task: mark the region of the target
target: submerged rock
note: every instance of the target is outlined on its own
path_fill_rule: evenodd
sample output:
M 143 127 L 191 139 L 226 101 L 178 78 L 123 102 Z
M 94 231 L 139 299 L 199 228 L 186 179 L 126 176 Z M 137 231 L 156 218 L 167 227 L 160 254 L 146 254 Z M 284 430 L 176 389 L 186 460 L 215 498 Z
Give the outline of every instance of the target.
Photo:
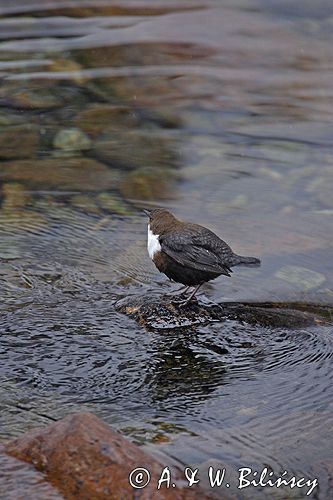
M 177 160 L 172 141 L 155 135 L 148 131 L 143 132 L 135 130 L 112 130 L 106 130 L 101 138 L 94 142 L 93 154 L 96 158 L 108 164 L 130 170 L 146 166 L 167 168 L 176 167 Z
M 125 177 L 120 185 L 120 191 L 123 196 L 128 199 L 151 200 L 158 200 L 170 198 L 172 184 L 176 177 L 174 173 L 158 167 L 142 167 L 132 172 Z
M 76 208 L 92 213 L 100 213 L 104 211 L 110 212 L 110 213 L 124 216 L 129 215 L 133 213 L 131 207 L 124 203 L 121 198 L 114 193 L 103 192 L 96 195 L 92 195 L 80 194 L 75 195 L 70 198 L 71 205 Z
M 58 132 L 55 137 L 53 142 L 54 148 L 61 150 L 67 153 L 72 153 L 78 151 L 90 150 L 92 144 L 90 139 L 83 131 L 78 128 L 72 127 L 74 128 L 63 129 Z
M 1 205 L 2 210 L 10 210 L 24 207 L 32 202 L 32 196 L 26 189 L 22 184 L 14 182 L 10 182 L 8 183 L 4 183 L 1 188 L 0 194 L 2 194 L 3 198 Z
M 275 276 L 304 290 L 310 290 L 318 287 L 325 282 L 326 279 L 324 275 L 315 271 L 299 266 L 286 265 L 276 272 Z
M 66 80 L 71 80 L 79 85 L 83 85 L 86 81 L 86 78 L 82 72 L 82 66 L 77 62 L 72 60 L 59 57 L 60 58 L 55 58 L 49 66 L 49 71 L 60 72 L 67 72 Z
M 0 176 L 0 180 L 7 180 L 24 182 L 34 187 L 47 189 L 55 187 L 60 190 L 74 190 L 101 191 L 107 189 L 115 189 L 119 182 L 119 174 L 106 166 L 92 159 L 76 157 L 70 158 L 52 158 L 33 160 L 23 160 L 12 162 L 3 162 L 1 165 Z
M 83 194 L 77 194 L 79 195 L 75 195 L 70 198 L 70 202 L 72 206 L 88 212 L 97 214 L 100 213 L 99 207 L 97 205 L 95 201 L 91 196 Z
M 31 463 L 38 469 L 46 473 L 48 480 L 60 490 L 66 499 L 96 500 L 127 499 L 137 499 L 148 500 L 156 497 L 157 485 L 163 470 L 165 466 L 138 446 L 130 442 L 113 430 L 91 413 L 78 413 L 67 417 L 43 429 L 37 429 L 29 432 L 7 444 L 6 450 L 9 455 Z M 186 480 L 180 470 L 171 467 L 172 480 L 176 487 L 166 489 L 164 482 L 158 493 L 158 499 L 209 499 L 213 497 L 198 486 L 194 486 L 190 489 L 186 489 Z M 150 481 L 145 488 L 135 488 L 129 483 L 130 472 L 139 467 L 147 469 L 150 474 Z M 139 476 L 132 474 L 133 482 L 137 476 L 139 485 Z M 143 472 L 141 484 L 146 479 Z M 227 495 L 226 500 L 232 497 Z
M 23 120 L 22 116 L 16 113 L 9 113 L 8 111 L 4 112 L 5 111 L 0 111 L 0 127 L 6 127 L 8 126 L 22 124 L 24 120 Z
M 61 91 L 57 92 L 55 90 L 54 83 L 50 80 L 49 82 L 45 81 L 43 83 L 39 82 L 37 84 L 33 82 L 24 82 L 24 84 L 14 81 L 1 86 L 0 93 L 0 103 L 4 104 L 6 107 L 29 110 L 34 109 L 52 109 L 60 107 L 65 103 L 61 95 Z
M 7 127 L 0 129 L 0 159 L 12 159 L 29 158 L 35 153 L 38 148 L 39 142 L 39 133 L 36 127 L 29 125 L 19 125 Z
M 113 105 L 96 103 L 89 106 L 78 114 L 74 120 L 77 126 L 93 137 L 96 137 L 101 134 L 107 129 L 110 130 L 112 129 L 119 130 L 119 128 L 129 129 L 139 125 L 139 120 L 135 111 L 127 106 Z
M 184 295 L 172 296 L 153 296 L 149 294 L 144 296 L 131 296 L 117 301 L 115 305 L 117 310 L 131 317 L 148 330 L 169 330 L 194 327 L 198 325 L 218 321 L 224 321 L 230 319 L 264 326 L 294 328 L 326 323 L 326 309 L 318 309 L 319 312 L 308 312 L 295 308 L 288 304 L 260 303 L 262 304 L 240 303 L 202 304 L 195 300 L 184 306 L 183 303 L 185 299 Z
M 133 212 L 130 207 L 122 201 L 120 197 L 113 194 L 107 192 L 103 192 L 96 196 L 96 200 L 102 209 L 115 214 L 120 215 L 129 215 Z

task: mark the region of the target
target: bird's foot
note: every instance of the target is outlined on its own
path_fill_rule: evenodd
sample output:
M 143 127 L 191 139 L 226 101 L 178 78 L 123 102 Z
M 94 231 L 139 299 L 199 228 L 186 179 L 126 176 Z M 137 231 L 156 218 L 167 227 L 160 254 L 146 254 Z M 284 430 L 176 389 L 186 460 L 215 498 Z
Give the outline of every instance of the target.
M 171 300 L 171 304 L 175 305 L 180 308 L 183 308 L 187 306 L 191 303 L 196 303 L 198 302 L 196 297 L 189 297 L 185 299 L 185 300 L 180 297 L 182 296 L 178 296 L 177 299 L 175 299 Z
M 185 301 L 178 301 L 174 299 L 171 303 L 174 303 L 181 307 L 185 307 L 186 306 L 195 298 L 196 302 L 197 302 L 195 295 L 199 289 L 202 285 L 202 283 L 198 285 L 197 285 L 195 289 L 193 291 Z M 178 295 L 179 299 L 183 294 L 180 294 L 182 295 Z M 189 288 L 191 287 L 187 287 L 186 290 Z
M 179 289 L 175 291 L 174 291 L 173 295 L 176 296 L 181 296 L 186 294 L 190 287 L 188 286 L 184 286 Z

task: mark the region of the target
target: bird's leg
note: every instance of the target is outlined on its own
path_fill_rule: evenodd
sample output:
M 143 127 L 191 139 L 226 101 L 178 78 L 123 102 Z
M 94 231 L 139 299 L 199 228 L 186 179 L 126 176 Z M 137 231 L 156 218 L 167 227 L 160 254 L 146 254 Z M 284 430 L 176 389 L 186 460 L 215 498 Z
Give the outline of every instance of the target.
M 179 289 L 175 291 L 172 295 L 175 298 L 170 302 L 177 304 L 182 304 L 183 302 L 181 299 L 182 295 L 185 294 L 190 287 L 191 286 L 184 286 Z
M 180 295 L 185 294 L 188 290 L 191 287 L 187 286 L 184 286 L 182 287 L 174 292 L 176 293 L 174 294 L 178 294 L 178 291 Z
M 182 305 L 182 306 L 186 306 L 193 298 L 198 291 L 200 287 L 201 287 L 203 283 L 198 284 L 194 290 Z

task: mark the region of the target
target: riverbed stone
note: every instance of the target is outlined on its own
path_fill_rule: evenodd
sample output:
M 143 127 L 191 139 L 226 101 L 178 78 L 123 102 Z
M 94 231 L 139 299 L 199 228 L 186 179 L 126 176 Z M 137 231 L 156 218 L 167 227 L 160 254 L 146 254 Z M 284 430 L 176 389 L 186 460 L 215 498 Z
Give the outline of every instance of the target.
M 53 143 L 54 148 L 61 150 L 66 153 L 70 154 L 79 151 L 89 150 L 93 144 L 90 139 L 83 131 L 75 127 L 71 127 L 73 128 L 62 129 L 55 135 Z
M 44 83 L 38 82 L 38 85 L 33 83 L 25 83 L 24 85 L 19 82 L 11 82 L 0 87 L 0 98 L 3 104 L 7 105 L 9 107 L 15 107 L 15 108 L 28 110 L 35 109 L 52 109 L 60 107 L 64 103 L 62 98 L 54 92 L 51 92 L 50 86 L 54 83 Z
M 171 195 L 171 188 L 176 176 L 163 168 L 153 167 L 142 167 L 130 173 L 125 177 L 120 185 L 120 192 L 126 199 L 155 200 L 168 199 Z
M 96 137 L 101 134 L 107 129 L 111 130 L 120 128 L 129 129 L 139 125 L 139 119 L 137 113 L 132 109 L 124 105 L 116 105 L 95 103 L 89 106 L 74 117 L 74 123 L 92 137 Z
M 22 124 L 23 120 L 22 117 L 15 113 L 10 113 L 2 111 L 0 111 L 0 131 L 2 127 L 5 127 L 13 125 Z
M 318 287 L 324 283 L 326 279 L 324 275 L 315 271 L 300 266 L 286 265 L 278 270 L 275 274 L 276 277 L 281 279 L 304 290 L 310 290 Z
M 34 155 L 39 146 L 39 132 L 37 127 L 27 124 L 29 125 L 19 125 L 0 128 L 0 159 L 8 160 L 13 159 L 28 158 Z
M 2 210 L 8 210 L 20 208 L 24 207 L 32 202 L 32 197 L 31 193 L 27 192 L 25 186 L 19 183 L 13 182 L 5 183 L 1 186 L 0 194 L 2 194 L 3 198 L 1 205 Z
M 62 492 L 66 499 L 95 500 L 137 499 L 150 500 L 156 497 L 157 483 L 165 466 L 160 462 L 141 448 L 124 438 L 91 413 L 81 413 L 70 415 L 46 428 L 33 430 L 7 444 L 6 449 L 8 454 L 22 460 L 32 463 L 37 469 L 46 473 L 48 480 Z M 213 498 L 210 493 L 204 491 L 198 486 L 186 489 L 183 475 L 180 470 L 172 467 L 172 481 L 176 486 L 167 490 L 164 484 L 158 492 L 158 499 L 208 499 Z M 128 481 L 131 471 L 139 467 L 149 470 L 151 481 L 145 488 L 139 489 L 133 488 Z M 226 499 L 232 498 L 227 495 Z
M 93 154 L 98 160 L 115 167 L 119 167 L 123 169 L 132 170 L 136 168 L 150 166 L 156 166 L 168 168 L 172 167 L 176 167 L 176 155 L 171 141 L 156 135 L 152 135 L 150 131 L 143 132 L 135 130 L 114 130 L 105 132 L 102 138 L 94 142 Z
M 75 195 L 70 198 L 71 205 L 76 208 L 92 213 L 100 214 L 104 211 L 110 212 L 110 213 L 123 216 L 129 215 L 133 213 L 131 207 L 124 202 L 121 198 L 114 193 L 103 192 L 95 195 L 87 194 L 79 194 Z
M 100 207 L 105 210 L 118 215 L 130 215 L 132 212 L 131 208 L 118 196 L 112 193 L 104 192 L 96 195 L 96 200 Z
M 84 84 L 87 79 L 82 72 L 82 68 L 80 64 L 74 60 L 58 57 L 60 58 L 54 58 L 52 62 L 49 66 L 49 71 L 60 72 L 65 72 L 69 75 L 66 76 L 66 80 L 71 80 L 80 85 Z
M 73 207 L 78 208 L 87 212 L 98 214 L 100 211 L 95 201 L 91 196 L 84 194 L 79 194 L 75 195 L 70 198 L 70 202 Z
M 21 182 L 32 187 L 45 189 L 56 188 L 60 190 L 97 191 L 103 191 L 106 189 L 115 189 L 119 183 L 120 177 L 120 173 L 110 169 L 101 163 L 89 158 L 75 157 L 69 158 L 52 158 L 33 160 L 22 160 L 10 162 L 2 162 L 0 172 L 0 180 L 13 181 Z

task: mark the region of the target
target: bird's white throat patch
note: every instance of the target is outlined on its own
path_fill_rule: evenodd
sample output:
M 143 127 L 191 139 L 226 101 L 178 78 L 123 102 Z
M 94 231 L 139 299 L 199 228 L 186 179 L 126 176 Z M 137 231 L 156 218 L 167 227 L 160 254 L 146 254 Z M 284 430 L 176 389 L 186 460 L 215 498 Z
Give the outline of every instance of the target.
M 161 246 L 159 242 L 159 235 L 154 235 L 150 228 L 150 226 L 148 223 L 148 238 L 147 247 L 150 258 L 153 260 L 155 253 L 161 251 Z

